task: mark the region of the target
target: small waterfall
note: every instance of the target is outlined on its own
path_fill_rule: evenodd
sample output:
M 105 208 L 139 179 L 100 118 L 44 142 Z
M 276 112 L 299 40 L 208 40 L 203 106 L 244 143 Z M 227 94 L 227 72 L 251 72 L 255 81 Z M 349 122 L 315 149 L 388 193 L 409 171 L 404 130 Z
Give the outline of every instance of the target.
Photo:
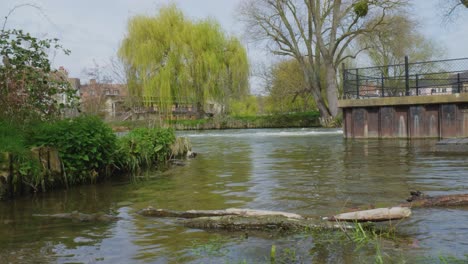
M 414 116 L 413 131 L 413 136 L 417 137 L 421 137 L 420 132 L 420 123 L 419 116 L 417 115 Z
M 404 117 L 402 116 L 400 116 L 399 123 L 398 137 L 402 138 L 407 136 L 407 131 Z

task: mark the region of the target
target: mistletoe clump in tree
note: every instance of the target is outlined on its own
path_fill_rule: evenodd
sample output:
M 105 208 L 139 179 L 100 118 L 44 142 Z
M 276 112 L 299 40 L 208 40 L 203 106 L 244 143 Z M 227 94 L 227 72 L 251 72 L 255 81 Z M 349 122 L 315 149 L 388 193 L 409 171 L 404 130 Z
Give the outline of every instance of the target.
M 61 110 L 71 105 L 76 98 L 76 92 L 68 82 L 66 76 L 56 70 L 52 70 L 47 52 L 52 49 L 65 51 L 65 54 L 69 54 L 69 50 L 64 50 L 58 43 L 58 39 L 48 39 L 40 40 L 20 30 L 0 30 L 0 119 L 13 121 L 26 122 L 34 120 L 42 120 L 54 118 L 60 114 Z M 66 100 L 60 102 L 59 97 Z

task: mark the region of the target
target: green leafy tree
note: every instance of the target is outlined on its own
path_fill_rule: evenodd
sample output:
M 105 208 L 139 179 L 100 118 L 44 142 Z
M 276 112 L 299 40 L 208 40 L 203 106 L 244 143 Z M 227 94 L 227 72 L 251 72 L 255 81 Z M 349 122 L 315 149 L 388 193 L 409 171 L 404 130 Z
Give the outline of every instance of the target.
M 258 106 L 257 97 L 253 95 L 251 95 L 246 97 L 242 100 L 232 100 L 230 104 L 231 108 L 229 113 L 233 116 L 256 116 L 258 112 Z
M 270 73 L 269 75 L 271 79 L 270 84 L 267 88 L 268 95 L 266 111 L 272 113 L 304 112 L 316 109 L 314 100 L 313 99 L 308 92 L 307 87 L 303 74 L 301 74 L 300 66 L 296 60 L 290 59 L 279 62 L 270 69 Z
M 119 56 L 128 67 L 128 73 L 129 89 L 132 94 L 142 97 L 147 101 L 156 100 L 160 107 L 167 110 L 176 102 L 183 102 L 196 104 L 199 112 L 203 114 L 203 107 L 207 101 L 215 101 L 222 104 L 227 104 L 226 97 L 232 97 L 239 98 L 248 94 L 249 87 L 248 85 L 249 67 L 245 49 L 236 38 L 226 36 L 217 22 L 209 19 L 198 21 L 192 21 L 186 18 L 176 6 L 172 5 L 160 9 L 155 17 L 137 16 L 131 19 L 128 24 L 128 32 L 119 50 Z
M 47 51 L 51 49 L 61 50 L 68 54 L 69 50 L 64 50 L 58 43 L 58 39 L 48 39 L 40 40 L 20 30 L 0 30 L 0 55 L 1 59 L 0 66 L 0 117 L 8 120 L 23 121 L 29 121 L 39 119 L 49 119 L 58 116 L 63 109 L 71 105 L 76 98 L 76 92 L 68 82 L 66 76 L 60 72 L 52 69 L 48 56 Z

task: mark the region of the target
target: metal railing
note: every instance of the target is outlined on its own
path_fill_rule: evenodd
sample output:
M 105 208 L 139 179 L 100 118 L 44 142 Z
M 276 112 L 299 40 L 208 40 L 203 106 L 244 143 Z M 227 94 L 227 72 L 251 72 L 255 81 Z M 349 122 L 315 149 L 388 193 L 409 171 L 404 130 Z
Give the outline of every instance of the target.
M 410 63 L 408 57 L 405 57 L 405 63 L 392 65 L 373 67 L 349 69 L 343 68 L 343 99 L 358 99 L 378 97 L 388 97 L 411 96 L 430 95 L 464 93 L 468 92 L 468 58 Z

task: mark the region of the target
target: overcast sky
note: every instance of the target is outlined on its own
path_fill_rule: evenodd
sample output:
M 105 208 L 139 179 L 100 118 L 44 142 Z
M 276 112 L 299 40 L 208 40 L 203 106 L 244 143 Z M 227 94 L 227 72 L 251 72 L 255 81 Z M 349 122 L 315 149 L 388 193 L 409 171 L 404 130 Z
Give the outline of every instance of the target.
M 121 41 L 125 34 L 127 20 L 137 14 L 153 15 L 161 5 L 174 2 L 182 9 L 187 16 L 196 19 L 210 17 L 217 19 L 228 33 L 242 35 L 242 26 L 236 18 L 236 10 L 238 5 L 242 0 L 99 0 L 31 0 L 24 1 L 18 0 L 0 0 L 0 17 L 4 17 L 16 5 L 27 3 L 32 3 L 40 7 L 41 11 L 31 7 L 22 7 L 13 12 L 7 22 L 6 28 L 12 28 L 23 29 L 39 37 L 59 38 L 63 46 L 72 51 L 70 56 L 57 55 L 53 60 L 54 67 L 63 66 L 69 71 L 71 76 L 84 78 L 82 71 L 85 67 L 93 67 L 93 59 L 102 66 L 115 54 Z M 452 23 L 444 23 L 441 16 L 440 0 L 410 0 L 413 4 L 412 12 L 420 24 L 420 30 L 428 37 L 445 47 L 447 58 L 468 57 L 468 9 L 462 9 L 458 18 Z M 266 56 L 257 48 L 249 46 L 250 56 L 253 61 L 263 60 Z

